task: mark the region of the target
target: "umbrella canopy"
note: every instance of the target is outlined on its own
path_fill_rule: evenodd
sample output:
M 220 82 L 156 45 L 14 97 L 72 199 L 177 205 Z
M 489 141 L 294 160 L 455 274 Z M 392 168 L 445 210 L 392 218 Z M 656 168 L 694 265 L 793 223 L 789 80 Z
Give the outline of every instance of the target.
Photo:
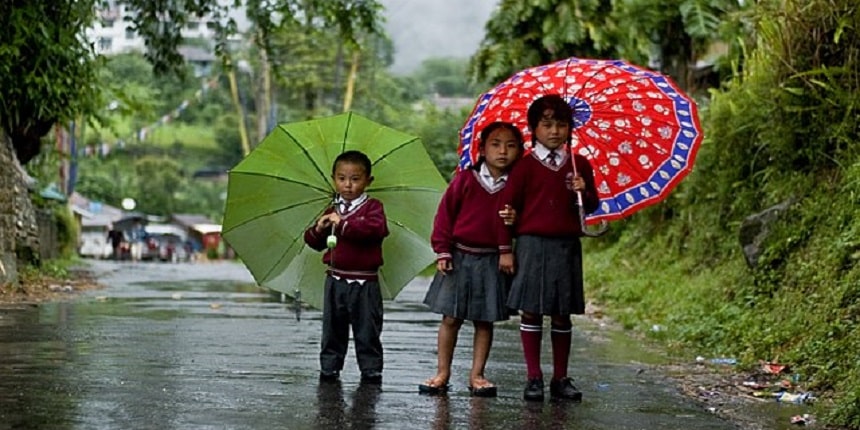
M 574 110 L 570 150 L 587 158 L 593 167 L 600 200 L 598 210 L 586 217 L 589 224 L 621 218 L 662 200 L 692 168 L 696 153 L 703 137 L 695 102 L 680 90 L 669 77 L 619 60 L 604 60 L 570 58 L 553 63 L 525 69 L 515 74 L 480 97 L 460 133 L 460 169 L 474 164 L 478 157 L 477 139 L 483 127 L 497 120 L 515 124 L 523 132 L 528 154 L 532 134 L 527 121 L 527 109 L 534 100 L 544 95 L 555 94 L 562 96 Z
M 382 125 L 350 112 L 325 118 L 279 125 L 244 159 L 229 172 L 227 197 L 222 236 L 242 259 L 259 285 L 294 296 L 300 291 L 302 301 L 321 309 L 325 270 L 321 254 L 304 244 L 303 234 L 332 203 L 335 192 L 331 180 L 332 164 L 337 156 L 346 150 L 360 150 L 371 159 L 374 181 L 365 192 L 383 202 L 390 234 L 383 242 L 383 264 L 379 276 L 383 297 L 390 300 L 415 276 L 435 260 L 429 241 L 434 216 L 446 183 L 432 162 L 419 138 Z

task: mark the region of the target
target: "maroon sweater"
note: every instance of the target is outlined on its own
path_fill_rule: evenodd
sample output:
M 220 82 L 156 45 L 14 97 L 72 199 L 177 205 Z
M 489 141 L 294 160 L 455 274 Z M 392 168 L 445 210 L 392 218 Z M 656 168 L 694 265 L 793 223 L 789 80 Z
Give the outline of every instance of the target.
M 341 215 L 342 220 L 335 229 L 337 244 L 333 249 L 327 250 L 326 242 L 331 230 L 327 229 L 318 233 L 313 225 L 306 230 L 304 236 L 305 243 L 313 249 L 320 251 L 326 250 L 323 256 L 323 262 L 329 266 L 328 273 L 348 279 L 357 279 L 378 280 L 378 268 L 383 264 L 382 251 L 382 241 L 389 233 L 387 222 L 382 203 L 378 199 L 368 198 L 365 202 L 345 215 Z M 336 209 L 329 207 L 323 214 L 329 214 Z
M 573 175 L 569 149 L 564 149 L 568 155 L 558 167 L 547 166 L 538 159 L 535 151 L 525 156 L 515 164 L 509 175 L 508 181 L 502 192 L 501 205 L 510 204 L 517 212 L 514 228 L 514 235 L 531 235 L 547 237 L 577 237 L 582 235 L 577 206 L 577 193 L 567 188 L 566 178 Z M 585 180 L 586 188 L 582 193 L 585 212 L 592 213 L 598 208 L 599 200 L 594 181 L 592 168 L 585 157 L 576 154 L 575 159 L 578 173 Z
M 470 169 L 457 174 L 449 185 L 440 202 L 434 221 L 431 244 L 439 259 L 450 259 L 454 248 L 470 253 L 511 253 L 510 242 L 499 242 L 507 236 L 503 232 L 507 230 L 498 214 L 499 201 L 503 188 L 492 193 L 486 189 L 478 177 L 478 171 Z

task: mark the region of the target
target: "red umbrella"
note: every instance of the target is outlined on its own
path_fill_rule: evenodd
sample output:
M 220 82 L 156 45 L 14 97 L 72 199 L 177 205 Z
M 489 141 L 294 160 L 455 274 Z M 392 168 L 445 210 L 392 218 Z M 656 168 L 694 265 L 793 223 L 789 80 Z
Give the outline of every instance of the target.
M 527 109 L 534 100 L 544 95 L 557 94 L 565 98 L 574 109 L 571 142 L 571 150 L 589 159 L 593 168 L 600 201 L 599 208 L 584 221 L 589 224 L 623 218 L 638 210 L 662 200 L 692 168 L 696 153 L 703 137 L 695 102 L 680 90 L 669 77 L 619 60 L 604 60 L 570 58 L 550 64 L 533 67 L 518 72 L 481 96 L 460 133 L 460 168 L 466 168 L 478 160 L 477 140 L 483 127 L 495 121 L 507 121 L 519 127 L 526 141 L 526 154 L 531 150 L 531 132 L 527 123 Z

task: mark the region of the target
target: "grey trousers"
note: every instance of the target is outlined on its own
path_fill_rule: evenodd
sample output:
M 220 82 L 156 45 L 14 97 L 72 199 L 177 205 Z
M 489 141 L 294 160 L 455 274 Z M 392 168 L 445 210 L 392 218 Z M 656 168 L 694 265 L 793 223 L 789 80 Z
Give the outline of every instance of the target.
M 380 338 L 383 324 L 383 313 L 381 292 L 378 281 L 367 281 L 362 284 L 334 278 L 328 275 L 325 282 L 320 361 L 321 371 L 326 372 L 342 371 L 348 347 L 350 326 L 352 326 L 356 357 L 361 374 L 381 373 L 383 368 L 383 350 Z

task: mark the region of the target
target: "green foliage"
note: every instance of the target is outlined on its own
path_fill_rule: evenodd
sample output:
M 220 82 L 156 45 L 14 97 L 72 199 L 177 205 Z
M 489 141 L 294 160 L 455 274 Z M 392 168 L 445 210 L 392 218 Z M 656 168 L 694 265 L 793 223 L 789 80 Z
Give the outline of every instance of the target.
M 471 70 L 477 81 L 500 82 L 517 70 L 573 56 L 588 58 L 623 58 L 641 66 L 656 62 L 662 71 L 672 76 L 684 87 L 692 86 L 692 76 L 688 67 L 701 59 L 712 44 L 722 41 L 732 42 L 737 34 L 734 28 L 720 25 L 725 18 L 743 7 L 735 0 L 584 0 L 573 2 L 558 0 L 536 0 L 528 2 L 503 0 L 486 25 L 486 33 L 479 51 L 474 55 Z
M 736 17 L 754 23 L 754 45 L 747 47 L 743 69 L 720 91 L 715 91 L 704 113 L 705 137 L 694 171 L 663 205 L 646 210 L 627 221 L 609 244 L 599 241 L 589 242 L 589 284 L 597 297 L 607 302 L 626 327 L 644 330 L 656 323 L 666 328 L 659 335 L 685 355 L 735 355 L 746 369 L 763 360 L 777 360 L 791 365 L 805 388 L 834 401 L 827 422 L 860 429 L 856 351 L 860 348 L 860 181 L 860 120 L 856 112 L 860 97 L 860 18 L 854 1 L 759 1 L 753 14 Z M 789 207 L 769 226 L 756 267 L 746 266 L 737 238 L 740 224 L 749 216 L 785 201 Z
M 422 62 L 421 66 L 413 75 L 417 83 L 423 88 L 425 88 L 424 93 L 435 93 L 445 97 L 464 96 L 473 96 L 483 91 L 470 83 L 467 77 L 468 73 L 468 62 L 462 59 L 450 58 L 432 58 Z
M 54 205 L 53 212 L 55 222 L 57 226 L 58 242 L 60 246 L 60 254 L 61 258 L 71 258 L 76 255 L 78 246 L 78 237 L 79 231 L 74 216 L 68 206 L 64 205 Z
M 13 140 L 20 159 L 24 164 L 39 152 L 38 138 L 47 133 L 53 123 L 73 118 L 77 113 L 94 111 L 99 104 L 99 89 L 95 86 L 98 63 L 90 45 L 80 41 L 80 32 L 93 18 L 93 0 L 59 2 L 51 0 L 24 1 L 15 0 L 0 3 L 0 109 L 0 125 Z
M 137 182 L 138 210 L 146 213 L 164 215 L 174 213 L 176 208 L 176 191 L 183 178 L 180 173 L 181 165 L 170 157 L 155 157 L 149 156 L 137 160 L 134 165 L 135 175 L 138 178 Z
M 68 267 L 72 262 L 68 260 L 59 259 L 55 260 L 42 261 L 39 266 L 27 265 L 19 268 L 19 279 L 22 285 L 37 285 L 43 278 L 64 279 L 69 279 L 70 275 Z

